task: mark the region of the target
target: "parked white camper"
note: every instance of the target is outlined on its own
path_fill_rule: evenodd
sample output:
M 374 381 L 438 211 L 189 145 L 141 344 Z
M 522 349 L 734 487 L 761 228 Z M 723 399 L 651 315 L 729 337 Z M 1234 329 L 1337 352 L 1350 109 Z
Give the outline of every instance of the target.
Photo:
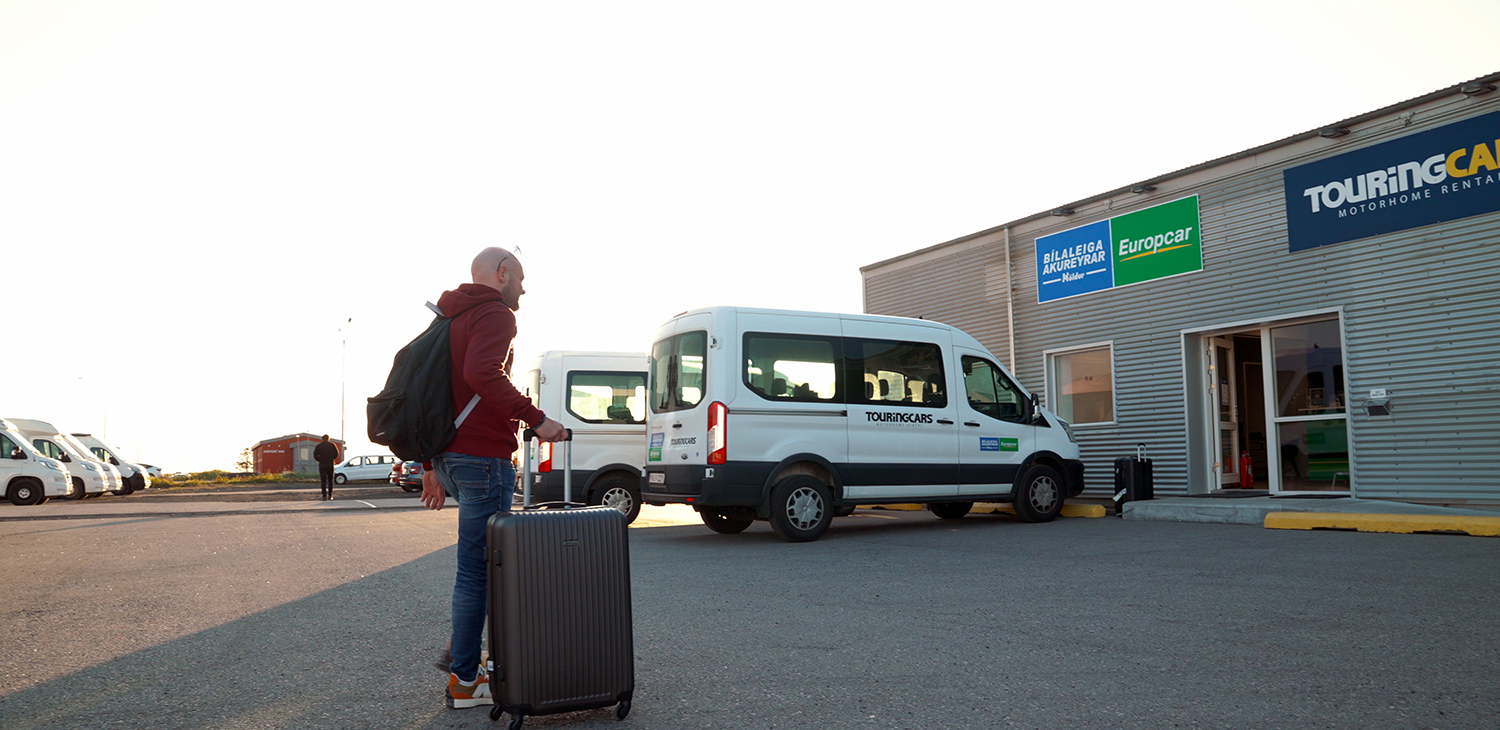
M 641 506 L 640 484 L 645 434 L 647 368 L 649 356 L 645 353 L 581 351 L 546 351 L 536 358 L 525 375 L 525 392 L 535 405 L 572 432 L 572 500 L 616 508 L 633 522 Z M 531 503 L 563 500 L 563 464 L 553 464 L 552 454 L 562 455 L 562 448 L 550 443 L 528 443 L 535 470 L 530 488 Z
M 110 489 L 110 477 L 105 465 L 94 460 L 87 450 L 70 443 L 65 434 L 49 423 L 31 419 L 7 418 L 20 433 L 30 440 L 31 444 L 45 456 L 60 461 L 67 467 L 75 487 L 70 497 L 76 499 L 98 497 Z
M 87 433 L 73 433 L 72 436 L 99 459 L 115 467 L 119 470 L 124 483 L 118 494 L 123 495 L 150 488 L 151 478 L 145 466 L 130 462 L 121 457 L 116 450 L 110 447 L 101 440 L 93 437 Z
M 708 527 L 723 534 L 742 531 L 756 519 L 768 519 L 776 534 L 790 541 L 815 540 L 827 530 L 832 516 L 850 514 L 856 505 L 919 502 L 945 520 L 964 516 L 976 501 L 1013 502 L 1019 518 L 1029 522 L 1051 521 L 1060 512 L 1065 498 L 1083 491 L 1083 466 L 1069 426 L 1039 404 L 976 339 L 953 327 L 936 322 L 881 316 L 714 307 L 681 313 L 659 328 L 651 356 L 647 452 L 642 495 L 646 504 L 692 504 Z
M 20 431 L 9 421 L 0 418 L 0 488 L 7 499 L 17 506 L 29 506 L 43 503 L 52 497 L 67 497 L 74 488 L 69 471 L 62 462 L 46 457 L 33 446 L 27 436 Z

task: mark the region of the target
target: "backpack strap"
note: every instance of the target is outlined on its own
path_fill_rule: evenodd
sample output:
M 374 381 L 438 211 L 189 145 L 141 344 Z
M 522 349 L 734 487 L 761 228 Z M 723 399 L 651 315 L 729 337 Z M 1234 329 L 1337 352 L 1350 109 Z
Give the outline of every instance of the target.
M 460 427 L 480 401 L 480 396 L 476 393 L 455 420 L 454 424 L 455 428 Z M 429 301 L 425 302 L 425 306 L 434 312 L 439 317 L 445 317 L 440 308 Z

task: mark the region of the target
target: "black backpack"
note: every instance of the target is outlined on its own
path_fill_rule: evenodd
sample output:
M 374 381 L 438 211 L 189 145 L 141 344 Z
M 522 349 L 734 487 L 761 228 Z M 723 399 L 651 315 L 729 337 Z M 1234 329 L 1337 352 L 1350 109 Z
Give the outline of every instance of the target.
M 439 313 L 426 330 L 398 352 L 384 388 L 378 395 L 367 399 L 367 433 L 371 442 L 388 447 L 400 460 L 428 462 L 455 438 L 458 428 L 480 399 L 476 394 L 457 420 L 453 413 L 450 370 L 451 356 L 449 341 L 450 318 L 443 317 L 441 311 L 429 303 L 428 307 Z

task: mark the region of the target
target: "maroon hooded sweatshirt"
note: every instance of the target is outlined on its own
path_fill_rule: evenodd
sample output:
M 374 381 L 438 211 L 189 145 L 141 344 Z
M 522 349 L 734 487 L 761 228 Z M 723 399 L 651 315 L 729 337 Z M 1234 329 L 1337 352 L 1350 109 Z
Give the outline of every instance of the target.
M 451 376 L 454 414 L 460 414 L 476 393 L 482 398 L 459 428 L 456 438 L 442 450 L 476 456 L 510 459 L 517 449 L 518 419 L 534 427 L 545 419 L 544 413 L 514 386 L 509 377 L 513 358 L 512 343 L 517 330 L 514 314 L 502 301 L 500 292 L 488 286 L 466 283 L 443 293 L 438 302 L 439 310 L 452 319 L 450 326 Z

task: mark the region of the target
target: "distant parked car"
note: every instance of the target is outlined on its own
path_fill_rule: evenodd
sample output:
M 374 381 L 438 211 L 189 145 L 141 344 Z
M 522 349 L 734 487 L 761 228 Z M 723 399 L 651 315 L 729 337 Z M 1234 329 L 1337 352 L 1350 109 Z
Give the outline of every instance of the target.
M 141 464 L 152 478 L 164 478 L 163 470 L 159 467 L 147 464 Z
M 335 467 L 334 480 L 336 484 L 344 484 L 349 481 L 366 480 L 382 480 L 388 478 L 393 465 L 399 464 L 399 460 L 394 455 L 367 455 L 350 457 L 342 464 Z
M 409 461 L 399 465 L 400 472 L 396 482 L 405 492 L 419 492 L 422 487 L 423 467 L 421 462 Z

